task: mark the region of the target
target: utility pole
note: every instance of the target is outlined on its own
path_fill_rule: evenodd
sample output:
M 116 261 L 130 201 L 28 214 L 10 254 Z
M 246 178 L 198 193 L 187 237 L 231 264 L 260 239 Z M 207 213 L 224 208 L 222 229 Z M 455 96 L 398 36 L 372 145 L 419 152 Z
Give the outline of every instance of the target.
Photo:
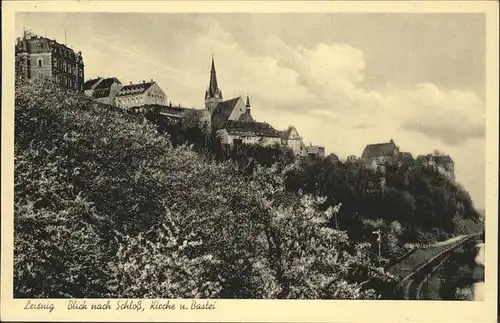
M 379 267 L 381 263 L 381 233 L 380 227 L 378 230 L 374 231 L 373 230 L 373 234 L 375 234 L 379 237 L 377 237 L 378 247 L 378 255 Z

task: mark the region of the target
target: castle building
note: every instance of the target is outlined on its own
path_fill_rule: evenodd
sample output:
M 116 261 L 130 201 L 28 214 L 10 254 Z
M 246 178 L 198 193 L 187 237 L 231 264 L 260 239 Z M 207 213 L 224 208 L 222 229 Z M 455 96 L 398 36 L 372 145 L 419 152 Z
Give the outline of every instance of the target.
M 16 78 L 22 81 L 27 81 L 39 76 L 51 79 L 64 88 L 79 91 L 83 91 L 84 79 L 84 65 L 81 51 L 75 54 L 74 50 L 53 40 L 35 35 L 30 32 L 25 31 L 22 38 L 18 38 L 15 47 L 15 58 Z
M 322 146 L 314 145 L 313 146 L 311 142 L 310 145 L 306 147 L 306 150 L 307 156 L 314 157 L 324 158 L 325 156 L 325 148 Z
M 97 77 L 99 78 L 89 80 L 85 82 L 83 87 L 85 95 L 89 96 L 94 100 L 102 103 L 111 105 L 116 106 L 116 97 L 118 93 L 119 93 L 123 86 L 121 82 L 115 77 L 109 78 L 105 78 Z
M 429 154 L 425 155 L 419 155 L 416 159 L 419 165 L 428 167 L 432 167 L 436 169 L 441 173 L 447 177 L 452 181 L 455 181 L 454 165 L 454 161 L 452 159 L 449 155 L 433 154 Z
M 361 158 L 365 163 L 370 164 L 375 161 L 377 163 L 381 163 L 390 162 L 396 159 L 399 155 L 399 147 L 395 145 L 394 141 L 391 138 L 390 142 L 386 143 L 370 144 L 366 146 L 362 153 Z
M 142 83 L 132 84 L 131 81 L 129 85 L 123 86 L 116 96 L 116 105 L 121 108 L 125 110 L 138 107 L 143 107 L 149 105 L 154 105 L 167 106 L 167 96 L 164 92 L 152 78 L 150 82 L 142 81 Z
M 290 148 L 296 156 L 307 156 L 307 150 L 303 142 L 302 138 L 299 134 L 296 128 L 291 124 L 287 129 L 287 130 L 279 132 L 282 140 L 282 144 Z

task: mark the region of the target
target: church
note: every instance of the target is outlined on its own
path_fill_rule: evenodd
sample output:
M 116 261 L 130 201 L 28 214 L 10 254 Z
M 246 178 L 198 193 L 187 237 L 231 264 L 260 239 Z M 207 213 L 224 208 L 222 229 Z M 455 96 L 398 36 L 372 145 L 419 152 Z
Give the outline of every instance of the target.
M 232 147 L 239 144 L 256 144 L 266 146 L 281 145 L 282 140 L 279 132 L 266 122 L 256 122 L 251 114 L 251 108 L 250 99 L 248 94 L 245 101 L 241 96 L 225 100 L 223 98 L 222 90 L 218 87 L 214 58 L 212 57 L 209 86 L 205 93 L 205 106 L 204 115 L 202 119 L 205 122 L 210 133 L 215 133 L 223 145 Z

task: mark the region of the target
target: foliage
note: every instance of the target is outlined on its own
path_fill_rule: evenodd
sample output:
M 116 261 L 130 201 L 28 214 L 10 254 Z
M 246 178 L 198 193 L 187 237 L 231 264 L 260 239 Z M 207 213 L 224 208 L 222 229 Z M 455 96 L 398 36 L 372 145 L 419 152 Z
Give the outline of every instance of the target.
M 363 283 L 372 278 L 390 279 L 372 265 L 373 259 L 366 249 L 368 245 L 352 243 L 344 232 L 327 225 L 339 212 L 339 203 L 330 201 L 331 208 L 324 208 L 325 200 L 306 194 L 286 190 L 285 182 L 291 173 L 298 171 L 297 164 L 266 167 L 256 166 L 251 172 L 241 173 L 242 168 L 231 162 L 218 163 L 179 142 L 174 148 L 169 138 L 139 116 L 130 116 L 120 110 L 91 101 L 80 94 L 64 91 L 42 80 L 16 87 L 15 116 L 15 214 L 14 293 L 16 297 L 121 297 L 258 298 L 374 298 L 378 296 Z

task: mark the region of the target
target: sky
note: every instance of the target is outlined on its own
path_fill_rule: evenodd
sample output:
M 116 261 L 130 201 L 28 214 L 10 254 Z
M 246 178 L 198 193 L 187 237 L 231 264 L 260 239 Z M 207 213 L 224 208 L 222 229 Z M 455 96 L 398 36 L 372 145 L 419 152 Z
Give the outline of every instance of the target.
M 218 82 L 225 99 L 249 94 L 252 105 L 252 114 L 257 121 L 265 121 L 280 130 L 293 124 L 306 142 L 324 146 L 328 153 L 336 153 L 341 159 L 351 155 L 360 156 L 366 144 L 387 142 L 392 138 L 402 151 L 411 152 L 414 157 L 438 150 L 453 157 L 457 181 L 467 189 L 477 208 L 484 208 L 485 182 L 485 14 L 377 13 L 240 13 L 236 14 L 130 13 L 31 13 L 16 14 L 16 36 L 21 37 L 24 26 L 37 34 L 64 43 L 83 54 L 85 79 L 99 77 L 116 77 L 124 84 L 154 79 L 166 93 L 172 104 L 198 108 L 204 108 L 204 94 L 208 85 L 211 59 L 214 54 Z

